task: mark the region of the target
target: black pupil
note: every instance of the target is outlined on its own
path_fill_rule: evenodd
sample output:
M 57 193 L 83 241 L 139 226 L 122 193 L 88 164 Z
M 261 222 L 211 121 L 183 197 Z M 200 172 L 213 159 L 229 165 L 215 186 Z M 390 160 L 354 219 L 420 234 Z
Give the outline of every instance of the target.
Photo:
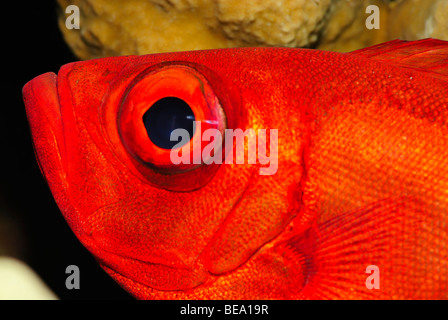
M 144 114 L 143 119 L 144 124 L 149 137 L 154 144 L 161 148 L 170 149 L 180 142 L 176 141 L 170 141 L 171 132 L 176 129 L 185 129 L 189 134 L 190 139 L 193 136 L 195 119 L 194 114 L 188 104 L 181 99 L 174 97 L 167 97 L 159 100 Z M 179 147 L 189 141 L 182 140 L 182 144 L 175 146 Z

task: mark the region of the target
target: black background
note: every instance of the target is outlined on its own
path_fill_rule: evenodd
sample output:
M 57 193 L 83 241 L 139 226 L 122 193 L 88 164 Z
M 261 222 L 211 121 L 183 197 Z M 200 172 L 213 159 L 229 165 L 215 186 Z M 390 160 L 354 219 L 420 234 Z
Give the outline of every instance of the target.
M 55 1 L 32 1 L 22 2 L 14 1 L 15 4 L 1 4 L 2 61 L 1 84 L 3 105 L 1 109 L 0 140 L 1 159 L 0 176 L 0 254 L 5 254 L 19 258 L 32 267 L 55 293 L 60 299 L 130 299 L 131 297 L 122 289 L 101 269 L 92 256 L 80 243 L 69 228 L 56 205 L 43 177 L 40 172 L 35 159 L 21 92 L 23 85 L 36 76 L 49 71 L 57 72 L 63 64 L 77 60 L 65 43 L 57 23 L 57 6 Z M 66 277 L 65 270 L 67 265 L 78 265 L 80 272 L 80 290 L 68 290 L 65 286 Z
M 60 299 L 131 299 L 131 296 L 118 286 L 98 265 L 91 254 L 81 245 L 68 226 L 56 205 L 36 163 L 21 93 L 23 85 L 34 77 L 49 71 L 57 72 L 63 64 L 77 60 L 65 43 L 57 24 L 57 6 L 55 1 L 34 1 L 22 2 L 14 1 L 8 3 L 2 2 L 0 9 L 1 15 L 1 70 L 0 83 L 2 103 L 0 118 L 0 255 L 6 254 L 19 258 L 32 267 Z M 68 265 L 77 265 L 80 269 L 80 290 L 68 290 L 65 286 L 66 275 L 65 270 Z M 291 309 L 285 309 L 282 304 L 277 303 L 276 313 L 287 310 L 298 317 L 303 316 L 303 304 Z M 178 313 L 179 304 L 174 309 L 165 304 L 155 304 Z M 364 306 L 366 311 L 372 312 L 371 306 Z M 310 304 L 316 313 L 315 304 Z

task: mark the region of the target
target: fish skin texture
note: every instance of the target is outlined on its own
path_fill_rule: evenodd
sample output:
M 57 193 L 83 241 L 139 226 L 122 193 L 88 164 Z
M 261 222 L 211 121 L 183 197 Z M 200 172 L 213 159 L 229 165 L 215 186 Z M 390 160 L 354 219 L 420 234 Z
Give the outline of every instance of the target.
M 42 172 L 62 213 L 76 236 L 95 257 L 103 269 L 126 290 L 139 299 L 448 299 L 447 232 L 448 188 L 448 42 L 427 39 L 413 42 L 395 41 L 349 53 L 283 48 L 238 48 L 105 58 L 63 65 L 57 74 L 46 73 L 28 82 L 22 90 L 36 155 Z M 149 146 L 148 138 L 142 135 L 141 110 L 152 101 L 174 93 L 193 101 L 195 114 L 211 118 L 231 129 L 278 129 L 278 171 L 272 175 L 259 175 L 260 163 L 199 165 L 181 171 L 165 162 L 166 153 Z M 381 284 L 379 289 L 366 289 L 366 268 L 370 265 L 379 266 Z M 271 141 L 259 136 L 258 143 Z

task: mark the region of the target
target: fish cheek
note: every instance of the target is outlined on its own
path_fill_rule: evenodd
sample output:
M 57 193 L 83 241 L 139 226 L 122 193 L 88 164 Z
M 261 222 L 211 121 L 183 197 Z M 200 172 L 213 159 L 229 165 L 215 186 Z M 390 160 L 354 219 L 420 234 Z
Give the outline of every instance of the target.
M 247 261 L 258 249 L 278 236 L 298 213 L 301 207 L 301 201 L 299 193 L 286 190 L 299 190 L 300 181 L 302 170 L 292 163 L 280 166 L 276 175 L 254 177 L 254 182 L 249 185 L 241 198 L 206 248 L 200 258 L 208 270 L 213 274 L 220 274 L 231 271 Z
M 69 176 L 70 182 L 69 189 L 70 199 L 80 213 L 88 215 L 102 207 L 118 202 L 124 197 L 124 189 L 122 185 L 121 180 L 114 167 L 109 164 L 108 160 L 93 143 L 87 143 L 81 147 L 76 157 L 73 157 L 70 165 Z
M 72 93 L 70 98 L 63 100 L 63 122 L 66 150 L 65 156 L 68 160 L 66 166 L 66 175 L 68 183 L 68 196 L 71 204 L 76 210 L 79 217 L 70 217 L 79 221 L 77 228 L 88 234 L 91 232 L 90 227 L 82 222 L 92 213 L 103 207 L 119 201 L 126 196 L 123 185 L 124 181 L 119 165 L 110 150 L 101 131 L 101 125 L 97 122 L 91 120 L 92 115 L 97 109 L 97 101 L 88 95 L 84 96 L 76 91 L 76 80 L 69 78 L 61 80 L 61 85 Z

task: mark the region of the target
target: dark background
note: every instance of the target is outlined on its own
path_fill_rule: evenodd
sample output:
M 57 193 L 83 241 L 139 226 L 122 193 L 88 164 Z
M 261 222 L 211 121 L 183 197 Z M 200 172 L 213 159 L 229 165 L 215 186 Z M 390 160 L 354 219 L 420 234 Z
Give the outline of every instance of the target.
M 16 4 L 2 4 L 0 8 L 2 15 L 1 23 L 2 43 L 2 74 L 1 78 L 2 98 L 0 133 L 1 164 L 0 169 L 0 255 L 7 255 L 19 258 L 32 267 L 60 299 L 130 299 L 129 295 L 122 289 L 101 269 L 92 256 L 80 243 L 69 228 L 58 208 L 39 170 L 34 154 L 21 93 L 24 84 L 36 76 L 49 71 L 57 72 L 63 64 L 77 60 L 65 43 L 57 24 L 57 6 L 55 1 L 35 1 L 21 2 L 15 1 Z M 66 266 L 74 264 L 80 268 L 80 290 L 67 290 L 64 282 L 68 276 L 65 272 Z

